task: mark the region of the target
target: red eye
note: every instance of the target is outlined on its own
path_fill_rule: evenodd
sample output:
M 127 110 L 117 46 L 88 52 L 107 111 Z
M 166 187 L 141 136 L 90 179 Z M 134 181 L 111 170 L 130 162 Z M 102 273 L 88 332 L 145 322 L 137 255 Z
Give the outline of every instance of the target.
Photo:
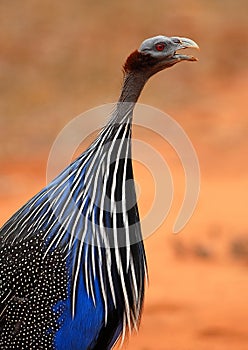
M 163 51 L 165 47 L 165 44 L 163 43 L 159 43 L 155 45 L 157 51 Z

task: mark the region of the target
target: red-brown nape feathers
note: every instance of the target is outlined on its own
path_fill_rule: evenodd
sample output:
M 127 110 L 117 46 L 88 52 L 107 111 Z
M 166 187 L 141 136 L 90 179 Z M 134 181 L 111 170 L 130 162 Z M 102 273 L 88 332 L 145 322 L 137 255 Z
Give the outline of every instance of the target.
M 130 54 L 125 63 L 123 67 L 125 72 L 127 73 L 131 71 L 139 71 L 144 70 L 148 68 L 152 68 L 156 63 L 157 61 L 155 58 L 148 54 L 143 54 L 139 52 L 137 50 Z

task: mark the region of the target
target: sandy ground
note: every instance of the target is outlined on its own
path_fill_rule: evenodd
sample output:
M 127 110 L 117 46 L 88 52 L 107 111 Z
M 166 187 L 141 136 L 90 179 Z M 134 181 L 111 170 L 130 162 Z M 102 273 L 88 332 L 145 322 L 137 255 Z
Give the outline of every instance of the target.
M 248 231 L 247 208 L 248 178 L 247 152 L 248 148 L 247 89 L 248 74 L 247 65 L 247 3 L 242 1 L 228 2 L 187 1 L 183 3 L 156 0 L 152 8 L 138 0 L 121 4 L 109 1 L 105 5 L 81 4 L 76 2 L 70 6 L 55 1 L 53 5 L 46 1 L 38 6 L 31 0 L 22 8 L 17 1 L 0 4 L 0 15 L 3 28 L 0 32 L 1 59 L 0 64 L 1 113 L 0 192 L 1 224 L 34 194 L 46 184 L 46 168 L 49 151 L 58 132 L 76 115 L 96 105 L 113 101 L 118 95 L 121 80 L 120 69 L 124 57 L 146 37 L 157 33 L 180 34 L 194 38 L 200 45 L 202 49 L 198 56 L 201 60 L 196 64 L 178 66 L 153 78 L 143 93 L 141 101 L 161 109 L 173 116 L 187 132 L 197 152 L 201 170 L 201 188 L 198 205 L 190 221 L 178 235 L 172 235 L 172 228 L 182 201 L 184 188 L 184 175 L 176 154 L 158 137 L 137 131 L 133 133 L 153 145 L 161 156 L 168 161 L 175 185 L 172 207 L 167 218 L 154 234 L 145 241 L 149 270 L 149 280 L 140 330 L 124 344 L 127 350 L 248 350 Z M 148 211 L 155 194 L 150 173 L 136 162 L 135 167 L 135 177 L 141 188 L 139 203 L 142 218 Z M 129 20 L 130 28 L 124 27 Z

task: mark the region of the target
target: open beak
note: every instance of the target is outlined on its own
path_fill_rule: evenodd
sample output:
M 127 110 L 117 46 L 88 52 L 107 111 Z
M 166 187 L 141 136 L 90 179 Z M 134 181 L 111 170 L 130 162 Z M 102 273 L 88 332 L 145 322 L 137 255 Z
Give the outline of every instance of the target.
M 193 56 L 189 55 L 178 54 L 177 51 L 180 50 L 188 48 L 192 48 L 200 50 L 199 49 L 199 47 L 196 42 L 188 38 L 175 37 L 171 37 L 171 41 L 173 45 L 174 52 L 171 57 L 171 58 L 176 60 L 179 61 L 185 60 L 190 61 L 197 61 L 198 59 Z

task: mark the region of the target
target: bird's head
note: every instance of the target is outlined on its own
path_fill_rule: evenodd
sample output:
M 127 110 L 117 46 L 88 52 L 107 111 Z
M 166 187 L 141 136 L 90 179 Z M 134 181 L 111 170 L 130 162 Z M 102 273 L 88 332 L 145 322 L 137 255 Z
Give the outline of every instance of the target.
M 168 37 L 160 35 L 144 40 L 138 50 L 134 51 L 128 58 L 124 66 L 124 71 L 128 73 L 129 72 L 134 71 L 138 72 L 139 71 L 145 72 L 150 76 L 158 72 L 174 65 L 179 62 L 184 61 L 198 61 L 195 57 L 183 54 L 176 53 L 177 51 L 188 48 L 194 48 L 199 49 L 199 46 L 192 40 L 187 38 L 177 37 Z

